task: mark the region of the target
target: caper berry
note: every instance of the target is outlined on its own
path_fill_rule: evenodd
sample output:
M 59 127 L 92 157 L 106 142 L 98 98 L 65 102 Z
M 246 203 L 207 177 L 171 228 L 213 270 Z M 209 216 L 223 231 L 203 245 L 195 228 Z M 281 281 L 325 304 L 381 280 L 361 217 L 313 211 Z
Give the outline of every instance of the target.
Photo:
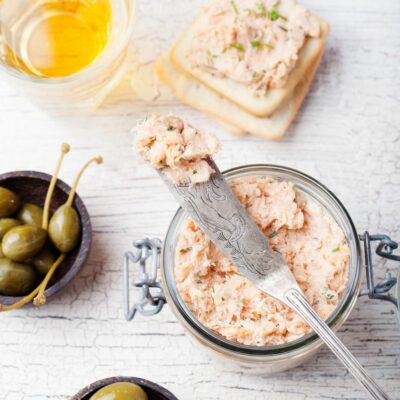
M 118 382 L 104 387 L 94 394 L 89 400 L 106 400 L 110 399 L 115 400 L 148 400 L 148 396 L 140 386 L 132 383 L 124 382 Z
M 50 269 L 54 263 L 56 259 L 56 258 L 53 252 L 48 247 L 44 247 L 37 255 L 32 258 L 31 262 L 35 269 L 37 273 L 44 275 L 47 274 Z
M 36 275 L 33 268 L 29 265 L 18 263 L 3 257 L 0 261 L 0 294 L 7 296 L 22 296 L 27 294 L 34 288 L 36 281 Z
M 1 241 L 5 234 L 11 229 L 16 226 L 21 225 L 21 222 L 16 219 L 8 218 L 3 218 L 1 219 L 0 220 L 0 241 Z
M 67 205 L 63 205 L 55 212 L 50 221 L 49 228 L 49 235 L 56 248 L 62 252 L 66 253 L 72 251 L 78 244 L 80 237 L 81 225 L 79 217 L 75 209 Z
M 46 241 L 47 237 L 47 232 L 41 228 L 33 225 L 24 225 L 22 226 L 18 226 L 13 228 L 6 233 L 2 241 L 2 251 L 6 257 L 14 261 L 25 261 L 39 253 Z
M 13 215 L 18 209 L 20 205 L 20 199 L 18 195 L 8 189 L 4 188 L 5 187 L 0 187 L 0 218 L 9 217 Z
M 33 225 L 40 226 L 42 225 L 43 213 L 43 209 L 40 207 L 30 203 L 25 203 L 21 208 L 18 213 L 17 218 L 23 223 L 27 225 Z

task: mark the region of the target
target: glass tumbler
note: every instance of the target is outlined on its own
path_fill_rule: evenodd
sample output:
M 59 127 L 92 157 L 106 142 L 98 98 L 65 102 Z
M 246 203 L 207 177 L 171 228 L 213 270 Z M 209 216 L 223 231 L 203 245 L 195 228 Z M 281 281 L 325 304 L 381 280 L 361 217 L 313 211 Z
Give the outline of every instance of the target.
M 109 8 L 108 35 L 104 48 L 98 50 L 97 56 L 85 66 L 69 75 L 57 77 L 40 76 L 40 74 L 33 74 L 23 68 L 18 68 L 7 60 L 7 51 L 8 41 L 24 41 L 24 34 L 28 39 L 40 25 L 40 16 L 44 7 L 50 8 L 52 13 L 52 4 L 58 3 L 62 0 L 0 0 L 0 78 L 16 88 L 19 92 L 28 96 L 34 104 L 51 112 L 62 113 L 89 111 L 98 107 L 110 91 L 120 80 L 124 73 L 126 54 L 134 23 L 136 0 L 106 0 Z M 81 46 L 82 52 L 94 50 L 88 48 L 77 30 L 73 37 L 67 36 L 65 46 L 72 47 L 68 41 L 75 40 L 77 45 Z M 63 8 L 70 7 L 63 14 L 73 13 L 78 0 L 63 0 Z M 35 49 L 38 58 L 51 44 L 45 41 L 41 46 L 40 41 Z M 54 20 L 53 29 L 63 29 L 62 24 Z M 79 2 L 91 7 L 90 0 L 80 0 Z M 65 60 L 73 68 L 77 60 Z M 63 17 L 58 14 L 54 17 Z M 27 51 L 22 48 L 21 52 Z

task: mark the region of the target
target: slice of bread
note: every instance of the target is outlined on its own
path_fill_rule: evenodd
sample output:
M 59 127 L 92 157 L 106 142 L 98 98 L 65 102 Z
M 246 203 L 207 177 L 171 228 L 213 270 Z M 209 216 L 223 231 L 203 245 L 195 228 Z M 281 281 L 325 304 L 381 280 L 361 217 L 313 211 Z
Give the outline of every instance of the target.
M 289 95 L 297 85 L 311 66 L 316 64 L 324 47 L 327 36 L 329 32 L 329 25 L 320 18 L 321 34 L 319 38 L 307 38 L 305 44 L 300 52 L 296 67 L 291 72 L 287 82 L 284 87 L 277 89 L 269 89 L 265 95 L 261 97 L 257 97 L 253 96 L 245 85 L 234 81 L 228 78 L 214 76 L 210 73 L 205 71 L 200 68 L 193 68 L 187 58 L 187 52 L 192 43 L 195 34 L 202 19 L 198 17 L 185 33 L 178 39 L 171 52 L 171 59 L 174 65 L 182 71 L 188 73 L 201 82 L 254 115 L 260 117 L 271 116 Z
M 308 90 L 313 79 L 323 53 L 323 47 L 317 56 L 314 63 L 305 74 L 303 78 L 291 93 L 289 97 L 274 113 L 271 117 L 267 117 L 259 118 L 241 108 L 193 78 L 186 74 L 182 74 L 172 63 L 168 54 L 164 54 L 156 63 L 156 72 L 159 78 L 172 88 L 181 101 L 214 117 L 225 122 L 231 126 L 234 126 L 242 132 L 247 132 L 269 140 L 279 140 L 284 134 L 295 117 Z

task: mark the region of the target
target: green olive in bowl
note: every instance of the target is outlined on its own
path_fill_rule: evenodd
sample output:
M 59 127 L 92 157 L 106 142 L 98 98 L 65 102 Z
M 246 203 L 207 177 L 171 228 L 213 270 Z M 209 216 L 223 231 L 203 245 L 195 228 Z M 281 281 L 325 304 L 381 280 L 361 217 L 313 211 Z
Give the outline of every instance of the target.
M 29 265 L 15 262 L 5 258 L 0 258 L 0 294 L 6 296 L 23 296 L 30 292 L 35 286 L 37 279 L 34 269 Z
M 33 225 L 40 226 L 42 225 L 43 215 L 43 209 L 40 207 L 34 204 L 30 203 L 25 203 L 21 208 L 18 213 L 17 216 L 18 220 L 27 225 Z
M 144 400 L 148 400 L 148 396 L 140 386 L 136 384 L 127 382 L 118 382 L 111 384 L 104 387 L 95 393 L 90 399 L 91 400 Z
M 0 218 L 9 217 L 16 213 L 18 209 L 20 206 L 20 198 L 17 194 L 10 190 L 6 188 L 2 187 L 0 187 Z

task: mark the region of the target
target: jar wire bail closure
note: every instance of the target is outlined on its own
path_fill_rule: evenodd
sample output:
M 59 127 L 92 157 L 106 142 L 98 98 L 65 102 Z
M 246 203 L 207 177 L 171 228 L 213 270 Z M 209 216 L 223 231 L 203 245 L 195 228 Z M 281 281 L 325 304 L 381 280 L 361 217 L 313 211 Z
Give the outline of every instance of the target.
M 393 251 L 398 248 L 398 243 L 392 240 L 389 236 L 380 234 L 374 235 L 370 235 L 367 230 L 363 235 L 359 235 L 359 239 L 364 243 L 364 252 L 367 281 L 367 288 L 361 291 L 360 295 L 367 295 L 371 299 L 377 299 L 391 302 L 398 308 L 398 300 L 389 294 L 387 293 L 397 284 L 397 279 L 391 275 L 390 271 L 387 271 L 384 279 L 375 285 L 373 272 L 374 268 L 372 257 L 371 242 L 376 241 L 380 241 L 375 251 L 377 255 L 385 259 L 388 259 L 400 262 L 400 255 L 393 254 Z
M 139 250 L 135 253 L 129 251 L 124 254 L 123 273 L 124 303 L 124 312 L 126 320 L 129 321 L 133 319 L 137 312 L 145 316 L 151 316 L 159 313 L 166 302 L 161 285 L 161 282 L 157 280 L 157 274 L 160 263 L 160 255 L 162 243 L 159 239 L 149 239 L 147 238 L 134 241 L 133 246 Z M 133 285 L 139 289 L 138 297 L 132 308 L 130 305 L 130 286 L 129 269 L 131 264 L 139 264 L 139 277 L 134 281 Z M 147 272 L 146 263 L 151 256 L 151 268 L 150 273 Z

